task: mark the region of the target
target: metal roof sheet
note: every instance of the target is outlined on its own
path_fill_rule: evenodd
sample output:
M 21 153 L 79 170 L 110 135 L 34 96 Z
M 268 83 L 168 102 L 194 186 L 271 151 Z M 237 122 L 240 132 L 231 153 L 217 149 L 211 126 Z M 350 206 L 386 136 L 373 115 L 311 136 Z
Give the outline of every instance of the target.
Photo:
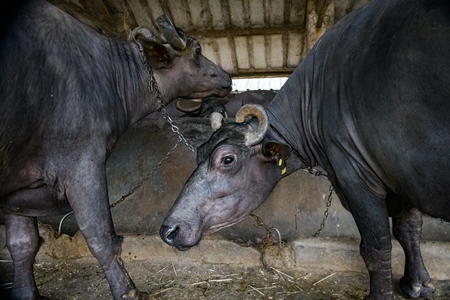
M 164 13 L 170 17 L 176 26 L 199 40 L 203 48 L 204 55 L 221 66 L 235 77 L 289 75 L 300 62 L 323 32 L 346 14 L 370 0 L 49 0 L 84 22 L 112 36 L 126 37 L 132 29 L 138 26 L 151 27 L 158 16 Z

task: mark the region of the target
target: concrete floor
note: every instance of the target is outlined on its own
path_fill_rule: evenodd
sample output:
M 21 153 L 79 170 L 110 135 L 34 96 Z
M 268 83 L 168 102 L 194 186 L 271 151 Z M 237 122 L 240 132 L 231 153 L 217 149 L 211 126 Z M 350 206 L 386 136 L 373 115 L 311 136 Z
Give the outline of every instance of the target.
M 368 295 L 368 274 L 357 272 L 335 272 L 307 271 L 278 269 L 271 267 L 250 267 L 222 264 L 204 264 L 193 266 L 189 264 L 175 263 L 157 264 L 147 261 L 129 261 L 126 265 L 128 271 L 139 290 L 149 294 L 149 299 L 174 299 L 181 300 L 204 299 L 298 299 L 306 300 L 330 299 L 365 299 Z M 84 300 L 88 299 L 103 300 L 111 299 L 108 285 L 101 269 L 97 264 L 90 262 L 56 260 L 52 262 L 41 262 L 36 265 L 35 275 L 41 295 L 54 299 Z M 434 300 L 450 299 L 450 281 L 433 281 L 436 290 L 432 298 Z M 2 291 L 2 299 L 7 299 L 10 290 L 6 289 Z M 399 300 L 405 299 L 397 292 L 395 297 Z M 2 264 L 0 270 L 8 272 L 6 266 Z
M 361 259 L 358 255 L 358 240 L 338 240 L 330 238 L 311 238 L 298 240 L 282 245 L 265 241 L 264 246 L 258 245 L 249 246 L 229 241 L 218 235 L 207 237 L 199 245 L 186 252 L 180 252 L 165 245 L 157 235 L 133 235 L 127 234 L 124 239 L 122 250 L 122 257 L 131 276 L 140 290 L 146 291 L 151 295 L 150 299 L 328 299 L 364 299 L 368 294 L 368 277 Z M 55 299 L 111 299 L 109 289 L 102 271 L 88 250 L 83 238 L 80 234 L 73 236 L 64 235 L 56 239 L 53 230 L 41 225 L 40 234 L 46 240 L 36 259 L 35 275 L 42 295 Z M 436 289 L 433 299 L 450 299 L 450 243 L 425 242 L 422 246 L 424 259 Z M 4 297 L 8 292 L 8 284 L 11 280 L 11 271 L 12 265 L 7 249 L 3 246 L 0 251 L 0 271 Z M 403 267 L 403 256 L 398 244 L 394 243 L 393 256 L 393 269 L 395 280 L 400 277 Z M 0 244 L 5 245 L 4 227 L 0 226 Z M 399 293 L 396 299 L 403 299 Z

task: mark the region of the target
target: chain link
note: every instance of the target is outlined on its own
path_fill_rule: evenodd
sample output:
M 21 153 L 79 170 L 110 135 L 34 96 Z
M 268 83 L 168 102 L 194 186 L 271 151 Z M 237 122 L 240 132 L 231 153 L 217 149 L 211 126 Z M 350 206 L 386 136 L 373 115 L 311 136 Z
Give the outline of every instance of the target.
M 263 221 L 260 217 L 252 213 L 249 214 L 249 215 L 254 218 L 258 226 L 260 226 L 264 228 L 267 232 L 265 238 L 264 237 L 262 244 L 263 244 L 263 248 L 268 242 L 269 241 L 273 241 L 273 236 L 272 231 L 274 231 L 276 232 L 278 236 L 278 241 L 279 247 L 281 250 L 283 244 L 280 231 L 277 228 L 273 227 L 269 228 Z
M 161 102 L 161 107 L 159 111 L 160 111 L 163 116 L 170 125 L 173 132 L 177 134 L 179 138 L 179 140 L 183 141 L 186 146 L 194 153 L 196 153 L 196 152 L 195 148 L 191 145 L 180 131 L 179 128 L 174 122 L 167 112 L 166 109 L 165 105 Z
M 191 145 L 180 131 L 179 128 L 174 122 L 167 112 L 166 109 L 165 105 L 162 100 L 160 91 L 155 79 L 152 73 L 151 68 L 148 63 L 143 54 L 142 56 L 144 61 L 143 62 L 148 74 L 149 78 L 150 78 L 148 87 L 150 92 L 156 91 L 156 95 L 159 103 L 161 107 L 158 111 L 159 111 L 170 125 L 173 132 L 177 134 L 180 140 L 184 142 L 187 147 L 194 153 L 196 153 L 196 152 L 193 146 Z
M 319 227 L 319 228 L 314 235 L 314 237 L 317 237 L 325 227 L 325 223 L 329 215 L 329 209 L 331 205 L 332 199 L 333 188 L 332 185 L 330 185 L 329 190 L 329 192 L 326 205 L 326 209 L 323 217 L 322 222 Z
M 318 230 L 315 232 L 314 237 L 315 237 L 319 236 L 322 230 L 324 229 L 327 218 L 328 220 L 329 214 L 329 208 L 331 207 L 333 190 L 333 186 L 331 185 L 330 185 L 327 199 L 326 208 L 324 213 L 323 218 Z M 308 167 L 303 169 L 305 171 L 315 176 L 322 177 L 323 177 L 328 180 L 328 176 L 327 175 L 324 171 L 315 169 L 311 167 Z M 280 241 L 280 248 L 281 246 L 281 236 L 279 232 L 276 228 L 268 228 L 268 226 L 264 224 L 264 222 L 257 216 L 253 214 L 250 214 L 256 221 L 258 225 L 264 227 L 270 234 L 270 230 L 276 229 L 278 233 Z
M 317 237 L 321 232 L 324 229 L 327 218 L 328 220 L 329 213 L 329 209 L 331 205 L 332 199 L 333 188 L 331 184 L 329 188 L 329 193 L 327 198 L 326 209 L 324 213 L 322 221 L 319 227 L 319 228 L 314 235 L 314 237 Z M 305 171 L 315 176 L 322 177 L 323 177 L 328 180 L 328 176 L 324 171 L 315 169 L 311 167 L 309 167 L 302 169 Z
M 315 175 L 313 176 L 323 177 L 328 180 L 328 176 L 327 175 L 324 171 L 315 169 L 310 167 L 309 167 L 302 169 L 310 174 Z

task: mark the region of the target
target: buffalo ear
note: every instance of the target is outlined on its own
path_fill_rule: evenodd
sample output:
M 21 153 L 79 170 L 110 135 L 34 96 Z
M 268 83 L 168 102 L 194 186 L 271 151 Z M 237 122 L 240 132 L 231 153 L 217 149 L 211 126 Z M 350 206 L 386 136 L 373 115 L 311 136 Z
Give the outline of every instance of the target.
M 270 141 L 263 144 L 263 153 L 266 158 L 272 161 L 276 161 L 279 166 L 282 170 L 284 170 L 286 166 L 286 160 L 287 160 L 289 156 L 291 151 L 291 147 L 290 146 L 286 144 L 281 144 L 276 142 L 272 142 Z
M 168 49 L 163 45 L 155 41 L 141 38 L 138 38 L 138 43 L 142 46 L 143 52 L 148 62 L 152 67 L 157 68 L 171 68 L 171 56 Z

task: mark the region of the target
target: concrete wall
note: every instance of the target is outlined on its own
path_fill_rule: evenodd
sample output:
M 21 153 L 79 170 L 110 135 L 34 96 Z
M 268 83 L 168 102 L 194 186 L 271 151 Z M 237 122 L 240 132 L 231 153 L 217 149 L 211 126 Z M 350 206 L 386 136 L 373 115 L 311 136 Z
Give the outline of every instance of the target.
M 162 220 L 176 198 L 184 183 L 196 166 L 196 156 L 182 142 L 155 173 L 132 195 L 112 209 L 113 216 L 117 232 L 126 233 L 157 234 Z M 281 181 L 267 200 L 254 212 L 269 227 L 276 227 L 281 233 L 283 239 L 290 241 L 300 238 L 312 236 L 318 229 L 324 214 L 329 187 L 329 182 L 322 178 L 316 177 L 300 170 Z M 110 202 L 113 203 L 126 193 L 147 175 L 176 143 L 177 137 L 162 118 L 157 114 L 140 122 L 124 134 L 120 139 L 107 163 Z M 359 234 L 350 213 L 343 208 L 337 196 L 333 194 L 333 199 L 325 229 L 321 232 L 321 237 L 333 237 L 358 238 Z M 250 215 L 242 222 L 220 232 L 225 238 L 242 242 L 256 243 L 267 233 Z M 175 120 L 188 140 L 198 146 L 211 135 L 208 119 L 180 119 Z M 450 241 L 450 224 L 443 223 L 439 220 L 426 217 L 424 221 L 423 240 Z M 72 215 L 64 224 L 63 229 L 66 233 L 72 233 L 77 229 Z M 42 221 L 56 225 L 60 217 L 42 218 Z

